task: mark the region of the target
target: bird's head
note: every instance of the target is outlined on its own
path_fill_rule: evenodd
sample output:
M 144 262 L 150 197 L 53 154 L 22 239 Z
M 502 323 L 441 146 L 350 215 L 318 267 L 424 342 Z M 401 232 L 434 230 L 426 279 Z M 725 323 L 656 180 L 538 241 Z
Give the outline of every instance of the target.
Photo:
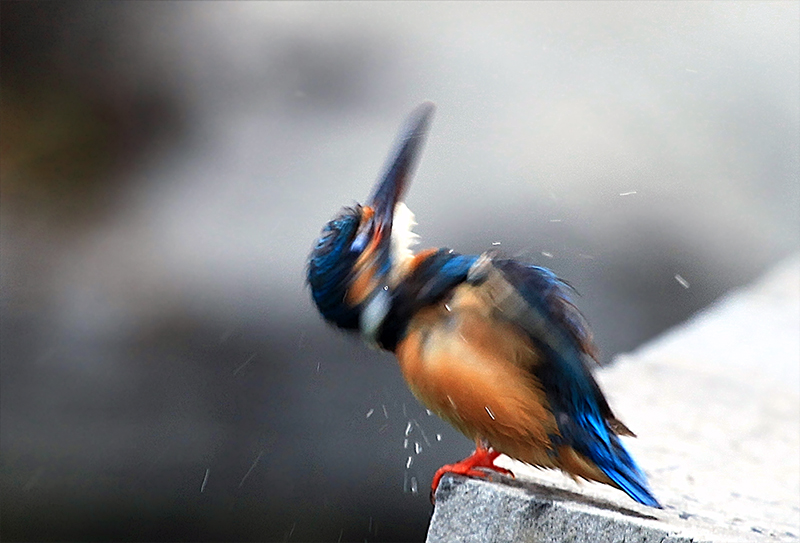
M 410 246 L 416 238 L 411 229 L 414 224 L 413 215 L 402 201 L 410 180 L 435 107 L 427 101 L 416 108 L 400 133 L 399 140 L 389 158 L 385 172 L 380 178 L 366 204 L 343 208 L 337 217 L 326 224 L 310 255 L 307 278 L 315 304 L 325 319 L 343 329 L 360 330 L 368 337 L 373 336 L 389 309 L 391 293 L 412 256 Z

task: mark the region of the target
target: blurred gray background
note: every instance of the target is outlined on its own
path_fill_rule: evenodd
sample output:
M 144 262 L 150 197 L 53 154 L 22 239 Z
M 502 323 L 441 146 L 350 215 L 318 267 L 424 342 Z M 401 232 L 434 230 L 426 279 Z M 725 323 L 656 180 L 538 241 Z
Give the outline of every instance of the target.
M 800 227 L 800 3 L 428 3 L 2 2 L 1 9 L 0 300 L 0 534 L 4 540 L 330 540 L 422 540 L 431 510 L 427 489 L 435 468 L 468 454 L 471 443 L 424 410 L 407 391 L 392 356 L 368 348 L 321 323 L 304 285 L 304 261 L 322 225 L 341 207 L 366 198 L 405 114 L 425 98 L 438 103 L 436 118 L 408 202 L 417 217 L 423 246 L 447 246 L 471 254 L 493 247 L 556 271 L 580 291 L 579 305 L 593 325 L 604 362 L 645 342 L 799 249 Z

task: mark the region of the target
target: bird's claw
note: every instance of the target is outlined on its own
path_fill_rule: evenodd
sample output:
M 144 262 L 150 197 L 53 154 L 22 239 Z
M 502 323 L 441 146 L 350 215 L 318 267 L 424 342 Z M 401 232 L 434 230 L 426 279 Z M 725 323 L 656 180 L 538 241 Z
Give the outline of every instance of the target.
M 502 453 L 479 446 L 472 455 L 454 464 L 446 465 L 437 470 L 432 480 L 430 497 L 432 505 L 435 501 L 435 494 L 443 475 L 447 473 L 451 473 L 471 477 L 490 478 L 493 472 L 499 473 L 514 478 L 514 474 L 509 470 L 494 464 L 495 459 Z

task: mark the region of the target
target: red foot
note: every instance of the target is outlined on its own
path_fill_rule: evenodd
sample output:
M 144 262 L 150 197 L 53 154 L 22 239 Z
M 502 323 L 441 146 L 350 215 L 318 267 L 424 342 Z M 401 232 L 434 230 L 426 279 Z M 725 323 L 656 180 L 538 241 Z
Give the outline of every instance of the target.
M 514 477 L 514 475 L 510 470 L 494 465 L 494 460 L 502 453 L 489 449 L 485 448 L 479 445 L 473 453 L 468 457 L 454 464 L 446 465 L 437 470 L 434 476 L 431 487 L 431 500 L 433 501 L 434 496 L 443 475 L 447 473 L 451 473 L 473 477 L 480 477 L 484 478 L 490 475 L 486 472 L 475 468 L 485 468 L 509 476 Z

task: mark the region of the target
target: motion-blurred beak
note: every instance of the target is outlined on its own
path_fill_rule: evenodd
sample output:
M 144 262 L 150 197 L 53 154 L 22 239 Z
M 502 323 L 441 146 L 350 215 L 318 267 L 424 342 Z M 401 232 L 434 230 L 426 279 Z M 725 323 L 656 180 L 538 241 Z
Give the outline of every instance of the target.
M 388 260 L 393 219 L 396 206 L 402 201 L 415 169 L 435 107 L 432 102 L 424 102 L 411 113 L 388 160 L 385 172 L 373 190 L 367 204 L 374 211 L 373 222 L 374 228 L 372 234 L 378 241 L 379 258 L 384 261 Z
M 377 288 L 381 286 L 392 267 L 392 249 L 391 236 L 396 205 L 402 201 L 414 171 L 435 107 L 432 102 L 425 102 L 416 108 L 408 118 L 390 155 L 384 172 L 363 209 L 364 215 L 359 231 L 351 246 L 351 250 L 360 254 L 354 266 L 354 277 L 346 299 L 351 306 L 361 303 Z

